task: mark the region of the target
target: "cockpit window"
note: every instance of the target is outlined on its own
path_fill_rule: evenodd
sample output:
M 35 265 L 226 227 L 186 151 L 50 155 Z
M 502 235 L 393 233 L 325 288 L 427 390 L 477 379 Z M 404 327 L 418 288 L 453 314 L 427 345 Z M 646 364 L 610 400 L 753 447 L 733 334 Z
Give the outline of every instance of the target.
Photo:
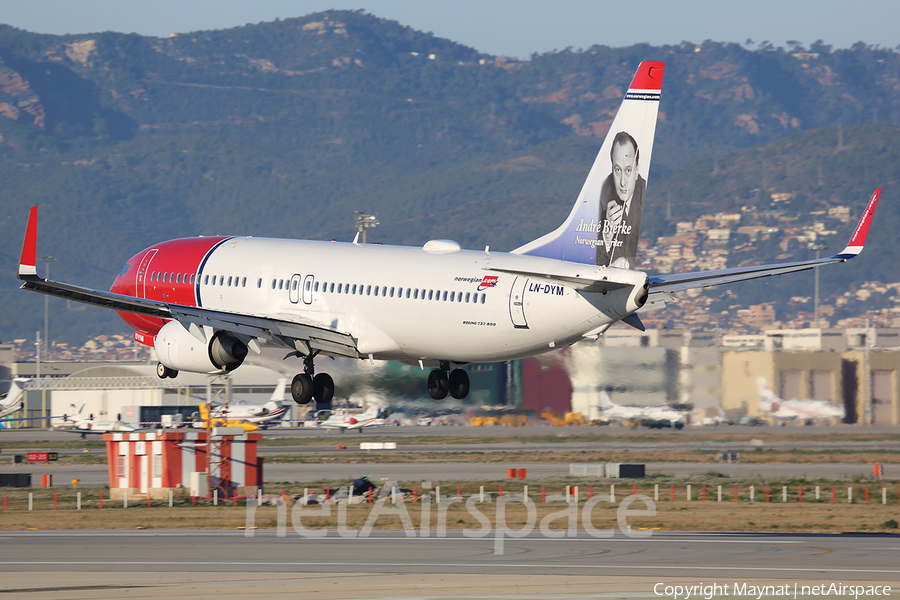
M 126 263 L 123 267 L 119 274 L 119 277 L 124 277 L 128 271 L 130 267 L 130 263 Z

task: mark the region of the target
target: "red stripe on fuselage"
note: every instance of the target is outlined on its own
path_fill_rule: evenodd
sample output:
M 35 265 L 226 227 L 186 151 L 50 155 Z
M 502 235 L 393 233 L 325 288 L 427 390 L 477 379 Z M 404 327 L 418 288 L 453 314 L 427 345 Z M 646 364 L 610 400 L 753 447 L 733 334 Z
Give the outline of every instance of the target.
M 127 261 L 127 266 L 116 278 L 110 290 L 114 293 L 187 306 L 197 306 L 196 288 L 201 266 L 212 250 L 228 237 L 204 237 L 172 240 L 155 245 L 142 251 Z M 154 337 L 165 323 L 162 319 L 129 313 L 119 312 L 120 317 L 130 326 L 143 333 Z

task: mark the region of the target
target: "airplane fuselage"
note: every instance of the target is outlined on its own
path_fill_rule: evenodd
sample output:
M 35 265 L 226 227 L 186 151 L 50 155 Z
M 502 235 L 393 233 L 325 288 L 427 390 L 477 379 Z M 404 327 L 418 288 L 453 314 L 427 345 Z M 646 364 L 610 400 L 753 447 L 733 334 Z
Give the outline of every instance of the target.
M 462 250 L 453 242 L 430 242 L 425 248 L 246 237 L 185 238 L 158 244 L 133 256 L 110 288 L 114 293 L 210 309 L 291 321 L 298 317 L 324 328 L 349 334 L 357 340 L 360 356 L 409 362 L 442 360 L 460 363 L 500 361 L 524 357 L 576 342 L 586 333 L 620 319 L 631 288 L 602 293 L 589 293 L 561 281 L 489 270 L 494 266 L 531 273 L 586 266 L 548 258 Z M 136 330 L 136 340 L 150 344 L 165 322 L 157 318 L 119 312 L 123 319 Z M 643 273 L 610 268 L 610 273 L 638 285 L 647 278 Z

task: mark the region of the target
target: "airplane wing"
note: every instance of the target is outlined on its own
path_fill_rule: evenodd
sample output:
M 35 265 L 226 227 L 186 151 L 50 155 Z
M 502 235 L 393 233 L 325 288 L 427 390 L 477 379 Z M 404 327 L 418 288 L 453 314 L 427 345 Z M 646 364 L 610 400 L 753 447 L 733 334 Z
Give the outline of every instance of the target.
M 330 329 L 292 317 L 288 319 L 275 319 L 208 309 L 134 297 L 57 282 L 41 278 L 36 273 L 37 209 L 36 205 L 31 210 L 17 276 L 22 282 L 21 288 L 57 297 L 125 312 L 181 322 L 189 331 L 194 331 L 196 326 L 207 326 L 249 338 L 259 339 L 306 354 L 316 351 L 321 351 L 327 354 L 359 358 L 356 340 L 348 334 Z
M 845 262 L 860 254 L 863 249 L 869 228 L 882 190 L 879 188 L 874 191 L 858 224 L 845 249 L 833 256 L 813 260 L 725 269 L 678 274 L 651 276 L 649 280 L 650 286 L 650 296 L 648 304 L 670 293 L 695 288 L 713 286 L 809 269 L 819 266 L 839 262 Z

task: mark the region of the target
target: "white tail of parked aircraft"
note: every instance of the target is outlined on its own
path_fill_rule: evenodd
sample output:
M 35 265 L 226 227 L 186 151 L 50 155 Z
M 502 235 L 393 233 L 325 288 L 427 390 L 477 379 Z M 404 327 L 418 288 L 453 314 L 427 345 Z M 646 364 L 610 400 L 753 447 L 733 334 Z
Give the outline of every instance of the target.
M 22 378 L 16 378 L 10 381 L 10 386 L 8 390 L 0 400 L 0 418 L 6 417 L 22 409 L 23 408 L 24 390 L 23 385 L 30 380 Z
M 369 360 L 394 360 L 431 369 L 426 381 L 431 398 L 466 398 L 471 383 L 463 365 L 474 362 L 499 362 L 531 356 L 599 336 L 617 321 L 644 330 L 637 313 L 663 307 L 674 292 L 787 273 L 851 259 L 861 252 L 881 190 L 874 191 L 845 250 L 822 259 L 679 274 L 653 275 L 634 269 L 665 63 L 641 62 L 570 214 L 557 229 L 508 253 L 464 250 L 453 240 L 432 240 L 419 247 L 223 236 L 171 240 L 151 246 L 127 260 L 108 292 L 42 279 L 37 274 L 37 207 L 31 208 L 18 273 L 24 289 L 114 309 L 135 331 L 135 340 L 155 348 L 159 361 L 157 372 L 163 378 L 175 376 L 179 370 L 202 373 L 225 373 L 240 367 L 249 352 L 259 353 L 261 344 L 275 345 L 303 361 L 302 371 L 291 382 L 292 399 L 299 404 L 330 402 L 335 391 L 332 376 L 315 370 L 317 356 L 340 356 Z
M 765 378 L 761 377 L 757 379 L 761 400 L 758 406 L 761 411 L 779 420 L 842 420 L 845 416 L 845 409 L 823 400 L 801 400 L 797 399 L 783 400 L 775 395 Z

